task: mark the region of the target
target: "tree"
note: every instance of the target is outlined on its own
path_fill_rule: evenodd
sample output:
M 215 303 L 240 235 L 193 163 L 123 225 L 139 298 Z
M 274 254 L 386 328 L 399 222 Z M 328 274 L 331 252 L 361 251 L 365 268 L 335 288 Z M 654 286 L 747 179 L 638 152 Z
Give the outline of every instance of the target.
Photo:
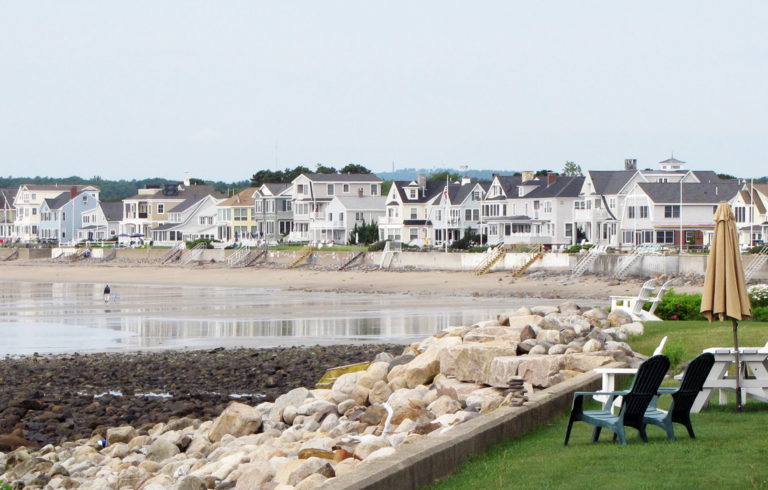
M 285 176 L 283 171 L 261 170 L 252 176 L 251 181 L 251 187 L 259 187 L 265 183 L 280 183 L 284 182 Z
M 360 225 L 356 224 L 350 232 L 349 241 L 350 244 L 370 244 L 379 240 L 379 231 L 377 223 L 373 221 L 367 225 L 364 220 Z
M 552 172 L 551 170 L 543 169 L 536 171 L 534 175 L 536 177 L 545 177 Z
M 461 176 L 457 173 L 452 173 L 448 171 L 440 171 L 442 172 L 437 172 L 429 175 L 427 179 L 429 181 L 434 181 L 445 182 L 446 178 L 451 182 L 461 181 Z
M 323 164 L 319 163 L 317 164 L 316 165 L 316 173 L 323 174 L 334 174 L 336 173 L 336 169 L 334 167 L 330 166 L 324 166 Z
M 205 185 L 206 183 L 204 180 L 196 178 L 191 178 L 189 179 L 190 185 Z
M 563 175 L 568 176 L 584 176 L 581 167 L 572 161 L 566 161 L 563 171 Z
M 293 169 L 285 169 L 284 173 L 284 177 L 281 183 L 290 183 L 297 177 L 302 174 L 307 174 L 312 173 L 310 169 L 304 166 L 299 165 Z
M 349 163 L 340 170 L 340 173 L 345 174 L 370 174 L 372 173 L 369 169 L 362 165 L 351 163 Z
M 394 181 L 392 180 L 387 180 L 382 182 L 381 189 L 381 194 L 382 196 L 386 196 L 388 195 L 392 185 Z

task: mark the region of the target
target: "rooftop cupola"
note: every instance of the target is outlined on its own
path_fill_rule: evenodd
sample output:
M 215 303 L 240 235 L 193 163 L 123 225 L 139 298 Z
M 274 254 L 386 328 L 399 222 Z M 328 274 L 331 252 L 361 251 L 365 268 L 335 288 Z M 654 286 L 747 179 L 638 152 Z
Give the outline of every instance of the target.
M 663 161 L 659 162 L 660 168 L 663 171 L 678 171 L 683 169 L 685 162 L 674 158 L 673 153 L 670 158 Z

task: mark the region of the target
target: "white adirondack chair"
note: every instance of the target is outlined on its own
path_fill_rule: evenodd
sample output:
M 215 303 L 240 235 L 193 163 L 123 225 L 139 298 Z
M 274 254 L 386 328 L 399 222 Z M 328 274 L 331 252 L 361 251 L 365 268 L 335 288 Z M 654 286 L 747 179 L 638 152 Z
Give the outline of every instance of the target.
M 611 296 L 611 310 L 621 310 L 626 312 L 631 316 L 634 321 L 661 321 L 654 313 L 659 304 L 671 285 L 671 281 L 666 282 L 656 291 L 658 283 L 655 279 L 651 279 L 643 284 L 640 293 L 636 296 Z M 646 303 L 652 303 L 648 311 L 642 309 Z

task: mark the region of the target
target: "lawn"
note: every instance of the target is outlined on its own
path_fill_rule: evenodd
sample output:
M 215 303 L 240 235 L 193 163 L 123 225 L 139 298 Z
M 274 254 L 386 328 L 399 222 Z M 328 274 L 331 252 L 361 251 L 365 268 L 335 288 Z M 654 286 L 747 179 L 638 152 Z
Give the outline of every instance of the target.
M 529 488 L 689 488 L 704 484 L 714 488 L 768 488 L 768 430 L 768 404 L 749 400 L 740 415 L 735 412 L 735 397 L 731 397 L 731 403 L 725 406 L 711 405 L 700 413 L 691 415 L 697 440 L 689 439 L 684 427 L 675 424 L 676 441 L 670 443 L 661 429 L 652 425 L 647 428 L 649 443 L 644 443 L 637 437 L 635 429 L 628 429 L 628 443 L 625 447 L 611 442 L 611 433 L 604 430 L 600 443 L 590 444 L 591 426 L 581 422 L 575 423 L 567 448 L 563 443 L 568 418 L 565 414 L 538 427 L 522 437 L 496 445 L 486 452 L 475 455 L 450 477 L 432 485 L 431 489 Z M 708 347 L 733 345 L 731 322 L 709 324 L 705 322 L 657 322 L 646 324 L 646 335 L 630 341 L 634 350 L 650 355 L 664 335 L 668 336 L 667 351 L 687 362 Z M 768 323 L 742 322 L 739 328 L 740 346 L 763 346 L 768 339 Z M 675 386 L 675 380 L 668 380 L 664 385 Z M 669 405 L 667 397 L 660 405 Z

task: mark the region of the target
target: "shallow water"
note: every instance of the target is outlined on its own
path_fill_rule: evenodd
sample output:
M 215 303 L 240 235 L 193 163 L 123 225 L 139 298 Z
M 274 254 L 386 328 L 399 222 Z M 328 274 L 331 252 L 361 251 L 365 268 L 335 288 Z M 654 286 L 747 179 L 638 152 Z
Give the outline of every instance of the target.
M 517 298 L 480 298 L 328 293 L 239 288 L 126 285 L 111 284 L 112 295 L 108 303 L 104 302 L 103 284 L 53 283 L 0 283 L 0 355 L 22 355 L 35 353 L 94 352 L 173 348 L 264 347 L 362 342 L 409 342 L 453 325 L 470 325 L 476 321 L 494 318 L 498 313 L 530 304 L 556 304 L 564 300 Z

